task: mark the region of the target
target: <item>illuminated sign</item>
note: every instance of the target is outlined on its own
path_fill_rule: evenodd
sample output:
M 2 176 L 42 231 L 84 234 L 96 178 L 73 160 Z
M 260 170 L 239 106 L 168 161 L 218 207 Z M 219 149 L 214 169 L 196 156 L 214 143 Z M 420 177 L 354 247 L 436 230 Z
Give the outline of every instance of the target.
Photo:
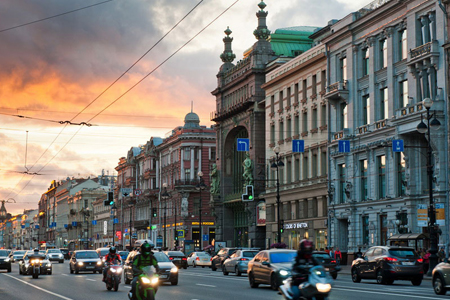
M 302 223 L 292 223 L 286 224 L 284 225 L 284 229 L 293 229 L 304 228 L 308 228 L 308 223 L 304 222 Z
M 207 225 L 214 226 L 215 225 L 214 222 L 202 222 L 202 225 Z M 199 222 L 192 222 L 192 225 L 199 225 Z

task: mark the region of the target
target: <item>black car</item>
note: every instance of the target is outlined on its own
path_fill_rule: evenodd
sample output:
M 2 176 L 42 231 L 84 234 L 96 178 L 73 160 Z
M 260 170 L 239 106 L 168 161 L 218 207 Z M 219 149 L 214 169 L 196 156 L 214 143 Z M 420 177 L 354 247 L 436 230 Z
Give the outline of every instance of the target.
M 158 262 L 159 271 L 157 273 L 159 276 L 159 282 L 161 283 L 165 282 L 169 282 L 173 285 L 178 285 L 178 269 L 172 262 L 166 254 L 162 252 L 153 252 L 155 257 Z M 130 284 L 133 278 L 132 264 L 135 256 L 140 252 L 137 251 L 131 251 L 126 260 L 124 264 L 124 268 L 123 272 L 124 280 L 125 284 Z
M 273 290 L 278 290 L 278 287 L 283 284 L 283 281 L 290 277 L 293 263 L 297 254 L 297 250 L 281 249 L 261 250 L 248 264 L 248 275 L 249 283 L 251 288 L 257 288 L 261 284 L 269 284 Z
M 70 258 L 70 254 L 69 249 L 65 248 L 60 248 L 60 250 L 64 257 L 64 259 L 69 260 Z
M 103 268 L 103 263 L 100 258 L 97 252 L 93 250 L 78 250 L 73 252 L 69 265 L 70 273 L 74 273 L 77 274 L 81 271 L 91 272 L 96 273 L 96 272 L 101 273 Z
M 211 262 L 211 268 L 214 272 L 215 271 L 218 269 L 222 270 L 222 266 L 224 261 L 231 256 L 234 252 L 238 250 L 238 248 L 233 248 L 225 247 L 221 249 L 220 249 L 217 254 L 212 257 Z
M 333 279 L 336 279 L 339 271 L 341 270 L 341 267 L 337 265 L 336 260 L 332 259 L 328 253 L 324 251 L 314 251 L 312 255 L 317 261 L 319 263 L 325 268 L 325 270 L 329 272 Z
M 7 250 L 0 250 L 0 269 L 5 269 L 8 271 L 6 272 L 11 272 L 11 259 L 10 259 L 8 254 L 9 254 Z
M 178 267 L 178 268 L 182 268 L 187 269 L 187 258 L 183 252 L 179 251 L 165 251 L 164 253 L 167 255 L 174 265 Z
M 410 280 L 414 286 L 418 286 L 422 283 L 424 271 L 423 270 L 423 259 L 417 254 L 413 248 L 393 246 L 376 246 L 371 248 L 360 258 L 358 258 L 352 262 L 351 272 L 353 282 L 359 283 L 363 279 L 376 279 L 378 284 L 391 284 L 396 280 Z
M 30 256 L 31 256 L 35 255 L 34 251 L 28 251 L 23 257 L 22 259 L 18 260 L 19 262 L 19 274 L 22 275 L 32 275 L 32 266 L 30 263 Z M 38 253 L 42 256 L 42 259 L 40 265 L 40 274 L 43 275 L 51 275 L 52 273 L 52 265 L 49 259 L 49 257 L 41 252 Z

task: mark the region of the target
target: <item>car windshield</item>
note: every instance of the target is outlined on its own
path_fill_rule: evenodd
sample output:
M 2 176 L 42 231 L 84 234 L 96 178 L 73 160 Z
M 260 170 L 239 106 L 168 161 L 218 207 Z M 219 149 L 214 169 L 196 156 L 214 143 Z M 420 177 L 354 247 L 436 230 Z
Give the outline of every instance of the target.
M 184 253 L 183 253 L 179 251 L 172 251 L 168 252 L 168 255 L 173 256 L 184 256 Z
M 294 252 L 280 252 L 270 253 L 270 262 L 273 263 L 282 263 L 293 262 L 297 253 L 293 251 Z
M 9 253 L 5 250 L 0 250 L 0 256 L 7 256 L 8 254 Z
M 127 251 L 120 251 L 119 254 L 121 256 L 126 256 L 130 253 Z
M 242 256 L 248 258 L 252 258 L 259 252 L 257 251 L 244 251 Z
M 58 249 L 50 249 L 49 248 L 48 253 L 60 253 L 62 252 Z
M 154 255 L 157 261 L 160 262 L 170 262 L 170 260 L 167 255 L 161 252 L 155 252 Z
M 210 256 L 208 253 L 202 252 L 197 252 L 197 256 Z
M 12 254 L 15 255 L 19 255 L 23 256 L 25 253 L 25 251 L 16 251 Z
M 87 258 L 99 258 L 97 253 L 95 252 L 79 252 L 81 253 L 76 253 L 76 258 L 82 258 L 80 259 Z
M 315 258 L 324 259 L 331 259 L 330 255 L 329 255 L 325 253 L 313 253 L 313 255 Z
M 403 258 L 414 258 L 418 256 L 416 254 L 413 250 L 409 249 L 390 249 L 389 252 L 392 256 Z
M 100 251 L 100 255 L 103 256 L 107 255 L 109 253 L 109 249 L 101 249 Z

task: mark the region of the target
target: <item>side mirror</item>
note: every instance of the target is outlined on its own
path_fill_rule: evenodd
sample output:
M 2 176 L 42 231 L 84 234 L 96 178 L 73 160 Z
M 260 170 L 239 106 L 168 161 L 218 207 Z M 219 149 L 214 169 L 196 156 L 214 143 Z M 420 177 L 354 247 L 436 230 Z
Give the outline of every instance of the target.
M 264 261 L 263 260 L 262 265 L 266 266 L 270 266 L 270 263 L 266 261 Z

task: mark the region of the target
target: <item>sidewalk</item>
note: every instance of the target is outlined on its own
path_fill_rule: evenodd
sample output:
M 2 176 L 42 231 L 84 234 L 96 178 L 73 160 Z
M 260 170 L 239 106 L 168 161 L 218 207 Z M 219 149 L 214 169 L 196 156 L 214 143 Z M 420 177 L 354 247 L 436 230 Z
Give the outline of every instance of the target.
M 341 269 L 338 274 L 341 275 L 349 275 L 350 277 L 351 273 L 351 265 L 341 265 Z M 426 276 L 426 274 L 423 278 L 423 280 L 430 280 L 432 279 L 431 276 Z

